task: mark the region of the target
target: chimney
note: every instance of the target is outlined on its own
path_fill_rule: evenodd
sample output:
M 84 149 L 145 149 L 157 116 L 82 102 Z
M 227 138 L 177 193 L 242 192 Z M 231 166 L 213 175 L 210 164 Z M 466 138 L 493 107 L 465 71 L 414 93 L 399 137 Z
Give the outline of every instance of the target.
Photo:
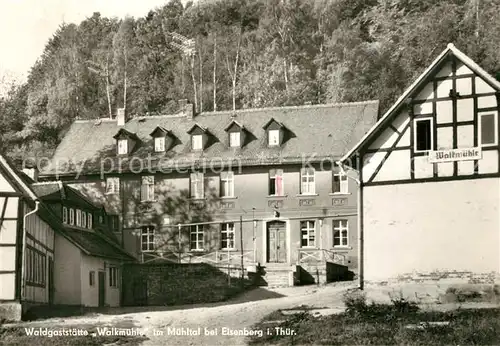
M 125 108 L 118 108 L 117 111 L 117 115 L 116 120 L 117 118 L 117 124 L 118 126 L 122 126 L 125 125 L 126 119 L 126 115 Z
M 194 115 L 194 105 L 190 103 L 189 103 L 187 99 L 181 99 L 183 100 L 179 100 L 179 108 L 181 112 L 183 112 L 188 119 L 193 119 Z
M 34 167 L 25 167 L 22 169 L 23 173 L 27 175 L 29 177 L 35 182 L 39 181 L 38 180 L 38 170 L 35 165 Z

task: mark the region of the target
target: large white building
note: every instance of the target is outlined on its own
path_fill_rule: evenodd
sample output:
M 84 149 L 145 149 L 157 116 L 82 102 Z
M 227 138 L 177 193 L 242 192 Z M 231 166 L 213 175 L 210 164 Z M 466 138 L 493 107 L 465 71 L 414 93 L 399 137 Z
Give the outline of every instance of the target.
M 500 267 L 500 191 L 498 121 L 500 83 L 450 43 L 428 68 L 403 94 L 368 133 L 342 159 L 344 165 L 351 165 L 360 171 L 360 221 L 359 238 L 361 243 L 362 267 L 361 274 L 365 282 L 438 280 L 491 283 L 497 279 Z

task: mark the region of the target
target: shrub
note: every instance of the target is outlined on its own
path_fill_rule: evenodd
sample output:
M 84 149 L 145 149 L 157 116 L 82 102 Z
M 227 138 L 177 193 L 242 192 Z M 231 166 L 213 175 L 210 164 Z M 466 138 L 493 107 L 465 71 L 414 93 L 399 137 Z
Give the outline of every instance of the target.
M 416 302 L 410 301 L 403 296 L 402 292 L 400 292 L 398 296 L 394 296 L 390 297 L 393 305 L 394 311 L 399 314 L 404 313 L 406 313 L 415 312 L 419 310 L 418 304 Z
M 343 301 L 346 307 L 346 312 L 351 314 L 354 313 L 361 314 L 367 311 L 368 306 L 366 302 L 366 295 L 364 292 L 357 290 L 350 290 L 343 294 Z

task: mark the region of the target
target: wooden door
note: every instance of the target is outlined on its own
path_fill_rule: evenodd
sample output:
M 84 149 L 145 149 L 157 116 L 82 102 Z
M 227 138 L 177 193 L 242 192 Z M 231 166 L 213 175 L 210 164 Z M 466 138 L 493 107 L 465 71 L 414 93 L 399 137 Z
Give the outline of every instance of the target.
M 99 271 L 98 274 L 98 295 L 99 307 L 104 307 L 105 303 L 105 272 Z
M 287 251 L 286 242 L 286 227 L 284 222 L 274 222 L 268 223 L 267 236 L 267 247 L 268 263 L 286 263 L 287 261 L 286 255 Z
M 54 279 L 54 261 L 52 257 L 49 257 L 48 268 L 48 287 L 49 293 L 48 291 L 49 297 L 49 305 L 52 305 L 54 302 L 54 294 L 55 290 Z

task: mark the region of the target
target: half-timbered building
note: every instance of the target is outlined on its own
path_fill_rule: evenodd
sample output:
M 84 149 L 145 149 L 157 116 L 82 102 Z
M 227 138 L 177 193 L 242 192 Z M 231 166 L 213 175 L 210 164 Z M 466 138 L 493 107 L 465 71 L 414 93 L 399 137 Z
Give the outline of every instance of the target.
M 500 83 L 451 43 L 380 119 L 377 123 L 342 159 L 344 165 L 356 166 L 360 173 L 360 221 L 359 236 L 361 240 L 362 272 L 365 281 L 444 279 L 475 282 L 482 281 L 491 282 L 498 274 L 500 266 L 500 191 L 498 121 Z

